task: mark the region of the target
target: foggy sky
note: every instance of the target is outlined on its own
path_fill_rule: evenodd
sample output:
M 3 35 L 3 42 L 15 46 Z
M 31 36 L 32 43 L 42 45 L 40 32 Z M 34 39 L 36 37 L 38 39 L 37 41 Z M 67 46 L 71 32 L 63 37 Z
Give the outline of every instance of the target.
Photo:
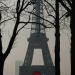
M 31 37 L 30 36 L 30 29 L 25 29 L 24 27 L 24 29 L 20 31 L 19 35 L 17 37 L 12 50 L 11 51 L 11 52 L 7 58 L 5 62 L 4 69 L 4 75 L 15 75 L 15 62 L 18 61 L 24 61 L 25 55 L 27 50 L 28 44 L 27 38 Z M 61 59 L 60 57 L 61 65 L 61 75 L 70 75 L 70 42 L 69 38 L 71 37 L 68 37 L 66 33 L 68 33 L 70 35 L 70 31 L 68 30 L 64 30 L 64 32 L 61 31 L 61 40 L 60 38 L 61 42 Z M 2 36 L 3 46 L 3 51 L 4 53 L 8 45 L 9 40 L 11 36 L 14 24 L 12 23 L 14 22 L 8 22 L 4 29 L 3 30 L 3 34 L 2 32 L 3 38 Z M 49 38 L 48 44 L 51 55 L 53 62 L 54 63 L 55 62 L 54 59 L 55 55 L 54 57 L 54 53 L 55 39 L 55 33 L 54 29 L 46 29 L 46 33 L 48 38 Z M 34 61 L 33 59 L 32 65 L 36 65 L 36 64 L 40 65 L 44 65 L 43 62 L 42 55 L 41 54 L 43 53 L 39 52 L 42 50 L 35 52 L 34 57 L 33 55 Z M 35 57 L 36 55 L 37 53 L 37 57 Z M 30 26 L 31 25 L 27 26 L 30 27 Z M 35 59 L 38 58 L 38 60 Z

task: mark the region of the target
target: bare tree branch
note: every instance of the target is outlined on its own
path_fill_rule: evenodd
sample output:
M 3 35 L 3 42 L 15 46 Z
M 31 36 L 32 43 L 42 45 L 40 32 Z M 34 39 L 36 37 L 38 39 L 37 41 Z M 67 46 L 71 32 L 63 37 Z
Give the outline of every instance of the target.
M 6 52 L 4 54 L 4 58 L 6 59 L 10 52 L 14 43 L 15 39 L 17 35 L 17 30 L 20 22 L 20 18 L 21 12 L 30 4 L 28 4 L 23 8 L 21 9 L 23 10 L 19 10 L 20 8 L 20 0 L 17 1 L 16 10 L 17 16 L 15 25 L 13 31 L 13 33 L 8 45 Z
M 24 1 L 26 0 L 23 0 L 22 3 L 20 10 L 22 10 L 22 9 L 24 5 Z
M 28 5 L 30 5 L 31 2 L 28 2 L 25 7 L 23 7 L 20 11 L 20 12 L 26 9 Z
M 67 0 L 67 1 L 69 4 L 72 9 L 72 5 L 70 1 L 71 0 Z
M 25 11 L 32 14 L 48 22 L 51 24 L 55 27 L 54 23 L 51 22 L 35 14 L 31 12 L 27 11 Z
M 56 12 L 55 8 L 46 0 L 44 0 L 45 2 L 51 6 L 54 11 L 55 12 Z
M 65 16 L 66 16 L 68 12 L 66 12 L 66 13 L 62 15 L 59 19 L 60 20 Z
M 1 22 L 0 23 L 1 24 L 5 22 L 13 19 L 16 18 L 15 16 L 14 18 L 12 18 L 5 20 Z
M 0 54 L 2 54 L 2 40 L 1 29 L 0 30 Z
M 9 8 L 7 5 L 2 2 L 0 2 L 1 3 L 7 8 Z
M 19 23 L 26 23 L 24 24 L 28 23 L 37 24 L 44 26 L 46 28 L 55 28 L 53 27 L 48 27 L 45 25 L 41 23 L 35 22 L 22 22 L 22 21 Z
M 64 8 L 69 12 L 71 12 L 71 10 L 64 4 L 62 0 L 59 0 L 59 1 Z
M 55 20 L 55 16 L 54 16 L 49 13 L 47 8 L 45 4 L 44 5 L 48 15 L 49 16 L 53 17 Z
M 17 30 L 16 34 L 18 34 L 20 30 L 24 28 L 29 22 L 30 21 L 30 17 L 31 13 L 29 16 L 29 18 L 28 22 L 24 23 L 26 25 L 24 25 L 18 30 Z M 20 23 L 20 22 L 19 21 L 19 23 Z

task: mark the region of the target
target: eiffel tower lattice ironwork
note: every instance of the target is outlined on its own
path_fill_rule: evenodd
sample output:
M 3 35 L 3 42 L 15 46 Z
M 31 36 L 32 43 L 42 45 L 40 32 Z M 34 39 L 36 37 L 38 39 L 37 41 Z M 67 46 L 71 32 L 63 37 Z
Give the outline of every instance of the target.
M 33 0 L 32 4 L 33 3 L 34 3 L 33 8 L 34 9 L 32 17 L 32 21 L 36 23 L 32 24 L 31 29 L 30 38 L 28 39 L 29 43 L 27 51 L 23 65 L 24 66 L 20 66 L 19 73 L 19 75 L 33 75 L 34 72 L 40 72 L 41 74 L 42 75 L 55 75 L 55 71 L 54 67 L 50 54 L 47 42 L 48 41 L 48 37 L 47 39 L 44 26 L 41 25 L 44 25 L 44 20 L 41 18 L 44 18 L 43 9 L 43 4 L 42 0 L 34 0 L 36 1 Z M 43 58 L 44 62 L 44 65 L 37 65 L 39 66 L 35 65 L 31 66 L 33 57 L 34 49 L 41 49 L 42 51 Z

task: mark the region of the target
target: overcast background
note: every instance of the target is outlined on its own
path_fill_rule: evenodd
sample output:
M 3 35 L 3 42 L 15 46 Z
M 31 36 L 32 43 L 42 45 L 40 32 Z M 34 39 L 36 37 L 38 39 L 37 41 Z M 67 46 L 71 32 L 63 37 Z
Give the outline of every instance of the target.
M 4 75 L 15 75 L 15 62 L 18 61 L 24 61 L 25 55 L 27 50 L 28 44 L 27 38 L 31 37 L 30 36 L 30 29 L 29 29 L 23 28 L 25 29 L 22 29 L 17 37 L 12 50 L 11 51 L 11 52 L 7 58 L 5 62 L 4 69 Z M 61 69 L 61 75 L 70 75 L 70 39 L 69 41 L 70 37 L 67 35 L 70 35 L 70 31 L 68 30 L 65 30 L 61 31 L 61 40 L 60 38 L 61 44 L 61 51 L 60 53 L 61 55 L 60 59 L 61 63 L 61 67 L 60 65 Z M 2 30 L 2 34 L 3 38 L 2 36 L 3 46 L 3 51 L 4 53 L 8 45 L 10 37 L 11 37 L 12 32 L 14 25 L 14 23 L 10 21 L 6 23 L 6 25 Z M 55 38 L 55 33 L 54 29 L 46 29 L 47 38 L 49 38 L 48 44 L 51 55 L 53 62 L 53 63 L 55 62 L 54 59 L 55 56 L 54 55 Z M 43 62 L 42 54 L 41 50 L 36 50 L 38 51 L 34 51 L 34 53 L 32 65 L 44 65 Z M 10 5 L 14 2 L 11 2 L 15 0 L 11 0 Z M 28 28 L 30 28 L 30 25 L 28 25 Z

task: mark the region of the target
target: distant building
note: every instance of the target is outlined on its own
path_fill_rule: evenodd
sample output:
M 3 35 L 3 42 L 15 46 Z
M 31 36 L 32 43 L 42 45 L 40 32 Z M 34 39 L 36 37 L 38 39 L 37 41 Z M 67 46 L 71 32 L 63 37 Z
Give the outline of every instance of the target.
M 19 67 L 22 66 L 23 62 L 21 61 L 16 61 L 15 64 L 15 75 L 19 75 Z

